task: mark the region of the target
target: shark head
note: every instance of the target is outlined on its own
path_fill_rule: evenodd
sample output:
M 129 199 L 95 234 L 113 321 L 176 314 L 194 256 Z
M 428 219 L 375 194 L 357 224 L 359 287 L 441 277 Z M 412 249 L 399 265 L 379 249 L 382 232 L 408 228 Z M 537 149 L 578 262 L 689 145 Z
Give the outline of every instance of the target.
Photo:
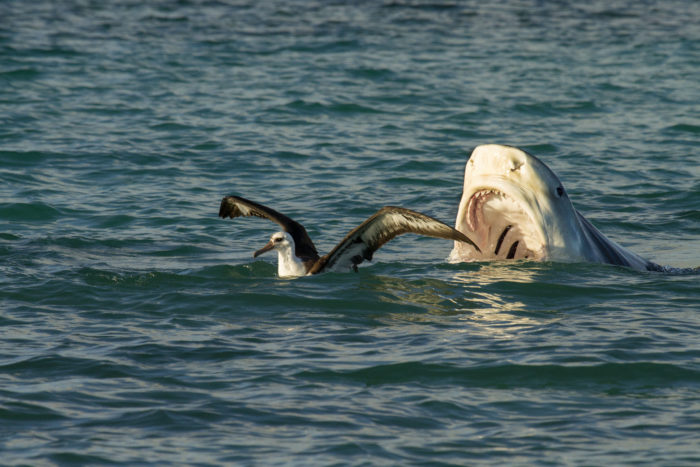
M 456 242 L 450 257 L 452 261 L 475 261 L 505 259 L 519 259 L 565 261 L 577 261 L 586 259 L 583 234 L 578 215 L 558 177 L 539 159 L 518 148 L 500 145 L 482 145 L 475 148 L 466 164 L 463 191 L 456 222 L 455 228 L 474 240 L 481 249 L 481 254 Z

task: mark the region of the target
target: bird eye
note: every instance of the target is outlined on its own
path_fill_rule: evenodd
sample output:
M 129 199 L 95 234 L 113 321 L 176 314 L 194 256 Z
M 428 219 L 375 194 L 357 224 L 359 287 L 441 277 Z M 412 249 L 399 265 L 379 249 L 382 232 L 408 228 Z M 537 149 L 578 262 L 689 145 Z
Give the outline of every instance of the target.
M 277 238 L 273 241 L 276 243 L 278 243 L 282 241 L 283 240 L 280 236 L 280 238 Z
M 563 185 L 562 187 L 561 185 L 557 187 L 556 191 L 559 197 L 562 197 L 564 193 Z

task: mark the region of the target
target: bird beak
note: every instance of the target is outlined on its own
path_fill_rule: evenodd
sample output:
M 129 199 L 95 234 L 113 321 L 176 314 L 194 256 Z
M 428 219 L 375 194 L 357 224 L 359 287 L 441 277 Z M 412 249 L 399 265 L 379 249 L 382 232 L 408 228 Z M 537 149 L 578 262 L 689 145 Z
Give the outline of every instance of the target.
M 253 258 L 254 257 L 255 258 L 260 255 L 264 253 L 273 249 L 274 245 L 272 241 L 269 241 L 265 246 L 258 250 L 254 252 Z

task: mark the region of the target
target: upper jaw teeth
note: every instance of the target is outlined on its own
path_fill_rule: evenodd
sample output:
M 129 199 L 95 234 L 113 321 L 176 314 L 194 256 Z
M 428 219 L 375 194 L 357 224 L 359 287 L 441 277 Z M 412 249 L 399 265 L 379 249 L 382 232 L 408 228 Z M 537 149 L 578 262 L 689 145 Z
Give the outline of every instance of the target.
M 496 189 L 491 188 L 491 189 L 480 190 L 476 192 L 472 195 L 472 198 L 481 198 L 487 196 L 491 194 L 503 195 L 503 193 Z
M 472 231 L 476 231 L 475 223 L 477 214 L 476 209 L 473 205 L 477 203 L 481 202 L 487 198 L 492 195 L 505 196 L 502 192 L 493 188 L 476 191 L 470 198 L 469 203 L 467 209 L 467 220 L 469 227 Z

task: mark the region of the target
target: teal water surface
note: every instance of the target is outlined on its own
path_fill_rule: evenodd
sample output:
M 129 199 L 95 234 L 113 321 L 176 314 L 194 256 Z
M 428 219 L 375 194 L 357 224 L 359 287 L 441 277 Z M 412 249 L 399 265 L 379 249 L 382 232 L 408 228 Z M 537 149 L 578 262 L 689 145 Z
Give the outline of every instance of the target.
M 0 10 L 0 465 L 700 465 L 700 276 L 679 269 L 700 266 L 700 3 L 689 1 L 502 2 L 344 1 L 4 1 Z M 384 246 L 358 273 L 331 273 L 291 280 L 277 278 L 274 256 L 251 257 L 277 228 L 263 219 L 218 219 L 218 205 L 223 195 L 238 194 L 269 205 L 302 222 L 322 253 L 382 205 L 401 205 L 453 224 L 461 194 L 463 168 L 472 147 L 485 143 L 513 144 L 537 155 L 559 175 L 576 207 L 604 233 L 647 259 L 679 270 L 674 273 L 640 272 L 608 265 L 521 262 L 448 264 L 449 241 L 405 235 Z

